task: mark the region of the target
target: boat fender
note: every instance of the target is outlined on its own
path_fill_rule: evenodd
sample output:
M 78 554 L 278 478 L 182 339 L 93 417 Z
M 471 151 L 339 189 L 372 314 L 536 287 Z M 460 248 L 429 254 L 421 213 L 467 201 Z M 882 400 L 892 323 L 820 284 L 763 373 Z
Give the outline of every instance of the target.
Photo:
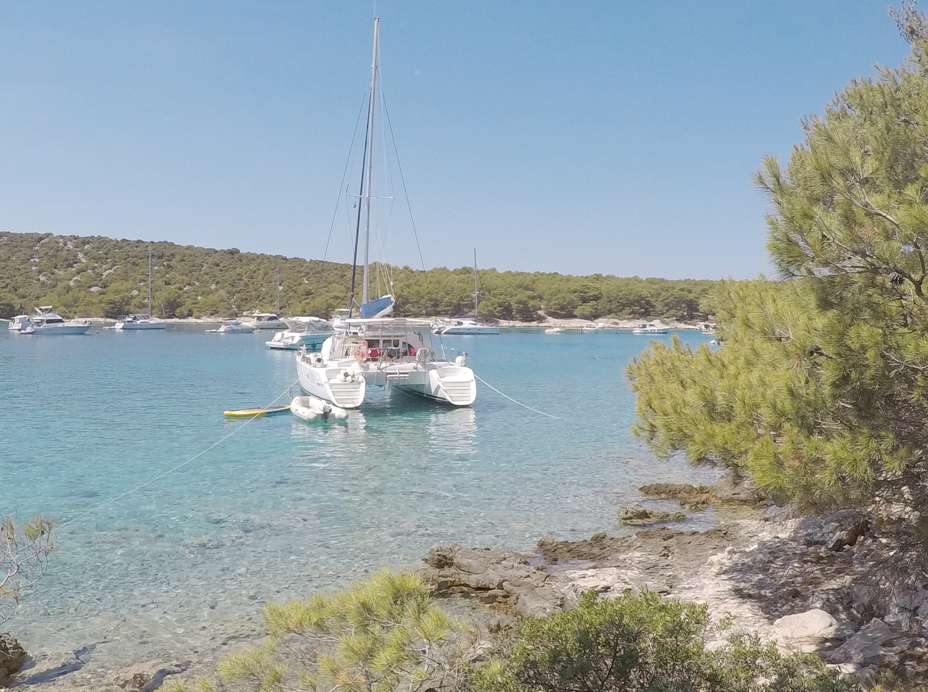
M 360 348 L 355 350 L 353 354 L 354 358 L 357 362 L 361 362 L 363 359 L 364 355 L 361 349 Z

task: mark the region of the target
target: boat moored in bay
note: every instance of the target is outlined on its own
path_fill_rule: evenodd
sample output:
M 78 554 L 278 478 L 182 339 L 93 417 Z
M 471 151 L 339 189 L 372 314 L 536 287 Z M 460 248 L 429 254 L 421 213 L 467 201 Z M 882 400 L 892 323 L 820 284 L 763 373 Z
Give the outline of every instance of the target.
M 392 317 L 396 298 L 391 293 L 372 300 L 369 296 L 371 214 L 372 186 L 373 156 L 378 150 L 373 141 L 378 100 L 379 18 L 375 18 L 373 54 L 364 158 L 355 228 L 355 257 L 353 262 L 347 317 L 333 320 L 333 332 L 316 352 L 302 347 L 295 358 L 299 382 L 303 390 L 327 402 L 346 409 L 358 408 L 364 403 L 368 386 L 389 387 L 456 406 L 470 406 L 476 399 L 476 379 L 472 370 L 466 366 L 466 354 L 460 354 L 452 362 L 432 346 L 429 321 Z M 359 306 L 355 301 L 355 280 L 358 267 L 357 250 L 363 248 L 363 270 L 362 299 Z M 359 318 L 352 317 L 357 304 Z
M 33 315 L 29 317 L 28 324 L 20 329 L 19 333 L 24 334 L 47 335 L 73 335 L 86 334 L 93 324 L 88 320 L 67 320 L 55 312 L 52 306 L 35 307 Z

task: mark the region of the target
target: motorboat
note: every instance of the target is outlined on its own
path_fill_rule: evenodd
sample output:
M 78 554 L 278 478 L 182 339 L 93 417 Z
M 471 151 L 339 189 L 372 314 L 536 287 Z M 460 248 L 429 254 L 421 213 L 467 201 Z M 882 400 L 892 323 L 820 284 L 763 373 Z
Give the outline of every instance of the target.
M 252 333 L 256 330 L 253 326 L 243 324 L 238 319 L 229 319 L 227 320 L 223 320 L 222 326 L 217 329 L 206 330 L 207 333 L 244 334 L 247 333 Z
M 29 315 L 15 315 L 10 321 L 8 327 L 9 331 L 19 332 L 31 324 L 30 317 Z
M 256 312 L 253 316 L 253 320 L 251 324 L 256 330 L 271 329 L 275 330 L 282 329 L 287 329 L 288 326 L 285 320 L 275 313 L 266 313 Z
M 603 331 L 605 329 L 605 325 L 600 323 L 600 324 L 590 322 L 585 324 L 581 325 L 580 330 L 583 333 L 590 333 Z
M 632 333 L 636 335 L 649 335 L 668 334 L 668 329 L 663 325 L 656 322 L 640 322 L 633 328 Z
M 28 324 L 19 330 L 20 334 L 52 335 L 65 335 L 86 334 L 93 324 L 87 320 L 67 320 L 56 313 L 51 306 L 35 307 L 34 314 L 29 317 Z
M 546 334 L 557 334 L 564 333 L 565 329 L 557 327 L 551 327 L 553 328 L 548 328 L 544 330 L 545 335 Z
M 294 397 L 291 402 L 289 408 L 293 414 L 302 419 L 308 421 L 314 421 L 318 420 L 327 421 L 331 418 L 335 420 L 346 420 L 348 417 L 348 413 L 345 409 L 332 404 L 312 395 Z
M 302 345 L 311 350 L 318 350 L 326 338 L 332 334 L 331 326 L 322 319 L 314 317 L 291 317 L 285 319 L 287 329 L 274 335 L 271 341 L 266 342 L 267 348 L 279 350 L 298 350 Z
M 304 391 L 330 404 L 347 409 L 356 409 L 363 404 L 369 387 L 388 387 L 456 406 L 470 406 L 476 399 L 476 379 L 472 370 L 466 366 L 466 353 L 460 353 L 451 361 L 432 346 L 429 321 L 392 317 L 396 298 L 391 293 L 371 300 L 369 287 L 372 214 L 371 201 L 382 197 L 372 191 L 373 156 L 379 151 L 373 140 L 381 120 L 374 117 L 378 104 L 379 18 L 374 19 L 374 44 L 363 167 L 358 197 L 355 230 L 355 248 L 363 251 L 362 297 L 359 305 L 355 301 L 356 276 L 359 265 L 356 252 L 352 267 L 347 316 L 333 319 L 332 332 L 317 352 L 304 347 L 297 352 L 296 363 L 299 384 Z M 357 304 L 358 317 L 353 316 Z
M 152 260 L 151 249 L 149 246 L 148 261 L 148 296 L 147 301 L 148 307 L 148 311 L 147 315 L 141 314 L 130 314 L 122 317 L 118 320 L 112 329 L 123 331 L 130 330 L 152 330 L 165 329 L 167 324 L 163 321 L 152 317 Z
M 130 314 L 120 318 L 115 324 L 113 329 L 122 331 L 135 330 L 148 330 L 165 329 L 167 325 L 164 321 L 142 314 Z
M 478 321 L 475 316 L 462 316 L 440 321 L 432 329 L 432 333 L 436 335 L 474 335 L 483 334 L 498 335 L 500 332 L 498 325 L 495 325 Z
M 500 333 L 498 325 L 480 321 L 478 307 L 478 274 L 476 252 L 475 248 L 474 253 L 474 289 L 473 293 L 474 307 L 474 314 L 449 318 L 438 322 L 432 329 L 432 333 L 438 335 L 477 335 L 481 334 L 496 335 Z

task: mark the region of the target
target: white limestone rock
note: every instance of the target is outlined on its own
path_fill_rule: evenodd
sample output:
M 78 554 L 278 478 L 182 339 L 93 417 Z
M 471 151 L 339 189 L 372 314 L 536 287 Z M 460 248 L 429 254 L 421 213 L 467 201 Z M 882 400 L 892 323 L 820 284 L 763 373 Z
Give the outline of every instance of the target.
M 820 641 L 830 638 L 838 625 L 837 621 L 828 613 L 820 609 L 813 609 L 806 612 L 784 616 L 774 622 L 777 642 L 785 649 L 795 651 L 810 652 L 815 650 L 816 646 Z

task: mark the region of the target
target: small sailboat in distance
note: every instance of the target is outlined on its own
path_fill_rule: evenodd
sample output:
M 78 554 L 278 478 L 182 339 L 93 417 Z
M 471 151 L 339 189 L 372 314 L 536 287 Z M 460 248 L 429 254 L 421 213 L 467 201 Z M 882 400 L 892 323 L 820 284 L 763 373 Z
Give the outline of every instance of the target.
M 121 331 L 138 330 L 148 330 L 165 329 L 167 324 L 163 321 L 152 317 L 152 255 L 151 248 L 149 245 L 148 252 L 148 297 L 147 301 L 148 307 L 147 315 L 134 314 L 130 314 L 123 317 L 114 325 L 113 329 Z
M 499 325 L 491 324 L 480 320 L 478 308 L 477 261 L 475 248 L 474 253 L 474 289 L 473 293 L 474 305 L 474 314 L 454 317 L 441 321 L 433 327 L 432 333 L 438 335 L 477 335 L 481 334 L 496 335 L 500 334 Z

